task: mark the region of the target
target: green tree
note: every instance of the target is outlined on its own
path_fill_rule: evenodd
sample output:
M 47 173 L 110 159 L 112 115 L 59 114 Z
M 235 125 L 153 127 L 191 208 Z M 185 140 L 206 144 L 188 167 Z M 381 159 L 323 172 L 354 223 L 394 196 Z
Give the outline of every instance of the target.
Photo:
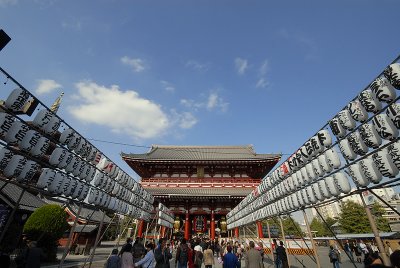
M 31 215 L 28 219 L 24 226 L 23 230 L 27 235 L 30 240 L 37 241 L 39 247 L 42 247 L 47 256 L 48 261 L 53 261 L 56 259 L 56 255 L 58 243 L 58 241 L 63 235 L 66 230 L 68 230 L 69 226 L 67 222 L 67 213 L 58 205 L 53 204 L 49 204 L 37 209 Z
M 312 232 L 315 232 L 315 234 L 318 238 L 319 237 L 327 236 L 329 232 L 329 230 L 327 230 L 327 228 L 324 222 L 323 222 L 316 217 L 315 216 L 310 224 L 310 228 Z
M 342 203 L 341 207 L 342 211 L 339 217 L 339 222 L 341 227 L 345 232 L 350 233 L 371 233 L 372 231 L 367 215 L 363 206 L 352 201 L 347 201 Z M 384 211 L 383 207 L 379 203 L 374 203 L 371 208 L 371 212 L 376 223 L 379 231 L 390 231 L 390 228 L 387 219 L 383 217 Z

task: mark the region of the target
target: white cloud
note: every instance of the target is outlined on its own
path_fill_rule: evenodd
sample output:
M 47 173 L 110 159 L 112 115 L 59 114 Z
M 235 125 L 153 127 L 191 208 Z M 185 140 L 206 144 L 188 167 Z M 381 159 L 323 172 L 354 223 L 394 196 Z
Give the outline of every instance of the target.
M 199 71 L 206 71 L 208 68 L 208 64 L 200 63 L 198 61 L 192 60 L 190 60 L 186 62 L 185 66 Z
M 164 88 L 167 92 L 171 92 L 171 93 L 175 92 L 175 88 L 170 82 L 163 80 L 162 79 L 161 83 Z
M 145 70 L 146 69 L 145 64 L 143 60 L 138 58 L 130 58 L 127 56 L 125 56 L 121 58 L 121 62 L 124 64 L 129 66 L 132 67 L 133 71 L 136 72 L 140 72 Z
M 180 122 L 179 123 L 179 127 L 183 129 L 187 129 L 191 128 L 198 122 L 194 115 L 189 112 L 185 112 L 181 114 Z
M 61 25 L 64 29 L 68 29 L 72 30 L 81 31 L 82 29 L 82 22 L 81 20 L 76 18 L 73 18 L 62 22 Z
M 171 125 L 167 115 L 164 113 L 159 105 L 149 100 L 140 97 L 138 93 L 132 90 L 122 91 L 116 84 L 108 88 L 89 81 L 76 83 L 79 95 L 77 99 L 79 103 L 75 106 L 69 107 L 69 111 L 74 117 L 83 122 L 108 127 L 114 132 L 127 134 L 136 139 L 143 139 L 154 138 L 162 136 Z
M 47 94 L 57 89 L 62 88 L 62 85 L 58 84 L 55 80 L 45 79 L 41 79 L 43 80 L 37 80 L 38 85 L 35 91 L 38 95 Z
M 226 102 L 215 92 L 211 92 L 206 98 L 204 101 L 196 101 L 189 99 L 181 99 L 180 102 L 182 105 L 188 108 L 191 108 L 197 111 L 197 110 L 202 109 L 206 109 L 210 111 L 217 109 L 221 111 L 222 112 L 226 112 L 228 109 L 229 105 L 230 104 Z
M 256 84 L 256 88 L 265 88 L 269 86 L 270 84 L 266 77 L 269 70 L 269 67 L 268 60 L 265 60 L 261 65 L 259 69 L 259 74 L 258 76 L 259 78 Z
M 18 0 L 0 0 L 0 7 L 5 7 L 9 5 L 14 5 L 18 3 Z
M 248 61 L 245 59 L 240 58 L 236 58 L 235 61 L 235 67 L 238 73 L 238 74 L 243 75 L 248 67 Z
M 269 82 L 265 79 L 267 78 L 263 78 L 263 77 L 259 79 L 256 84 L 256 88 L 265 88 L 269 86 Z
M 269 70 L 268 60 L 265 60 L 261 66 L 260 67 L 259 72 L 261 76 L 266 75 L 268 70 Z

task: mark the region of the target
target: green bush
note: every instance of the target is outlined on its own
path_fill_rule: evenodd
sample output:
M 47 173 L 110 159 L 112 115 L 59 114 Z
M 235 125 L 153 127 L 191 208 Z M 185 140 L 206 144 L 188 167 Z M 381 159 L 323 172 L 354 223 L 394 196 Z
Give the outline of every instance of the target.
M 23 230 L 27 235 L 30 240 L 37 241 L 39 247 L 42 247 L 47 256 L 48 261 L 53 261 L 56 259 L 56 255 L 58 243 L 58 240 L 62 237 L 64 233 L 69 227 L 67 220 L 68 214 L 58 205 L 48 204 L 34 211 L 28 219 L 24 226 Z

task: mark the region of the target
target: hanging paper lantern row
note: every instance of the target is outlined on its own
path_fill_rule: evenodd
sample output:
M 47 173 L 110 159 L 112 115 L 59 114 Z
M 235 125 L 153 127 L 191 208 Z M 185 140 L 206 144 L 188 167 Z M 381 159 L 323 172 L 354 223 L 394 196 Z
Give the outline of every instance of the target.
M 171 215 L 165 213 L 161 211 L 159 211 L 158 214 L 159 219 L 163 219 L 163 220 L 172 224 L 174 223 L 174 218 L 170 216 Z
M 157 222 L 158 225 L 164 226 L 168 228 L 172 228 L 173 227 L 173 223 L 171 223 L 163 219 L 161 219 L 159 218 Z
M 395 63 L 390 65 L 384 70 L 383 75 L 389 80 L 390 84 L 397 89 L 400 89 L 400 65 L 399 63 Z
M 0 149 L 0 170 L 6 178 L 16 178 L 17 181 L 22 182 L 30 182 L 40 167 L 38 163 L 27 159 L 23 156 L 14 153 L 8 149 L 4 147 Z
M 24 107 L 28 100 L 31 96 L 29 92 L 21 88 L 15 88 L 10 94 L 7 98 L 4 104 L 5 107 L 10 110 L 14 112 L 16 112 L 21 111 L 23 107 Z

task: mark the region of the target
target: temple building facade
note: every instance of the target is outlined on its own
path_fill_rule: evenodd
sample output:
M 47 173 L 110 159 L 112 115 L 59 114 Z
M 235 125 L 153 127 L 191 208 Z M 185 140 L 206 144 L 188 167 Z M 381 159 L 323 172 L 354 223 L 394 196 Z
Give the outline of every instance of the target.
M 177 238 L 182 237 L 188 239 L 194 236 L 208 236 L 213 239 L 219 236 L 227 237 L 226 220 L 225 215 L 232 209 L 258 185 L 263 177 L 272 169 L 281 158 L 281 154 L 257 154 L 251 145 L 241 146 L 177 146 L 153 145 L 147 153 L 140 154 L 122 153 L 122 158 L 141 178 L 140 182 L 144 189 L 155 197 L 155 206 L 159 201 L 166 206 L 174 213 L 175 219 L 173 231 L 173 236 Z

